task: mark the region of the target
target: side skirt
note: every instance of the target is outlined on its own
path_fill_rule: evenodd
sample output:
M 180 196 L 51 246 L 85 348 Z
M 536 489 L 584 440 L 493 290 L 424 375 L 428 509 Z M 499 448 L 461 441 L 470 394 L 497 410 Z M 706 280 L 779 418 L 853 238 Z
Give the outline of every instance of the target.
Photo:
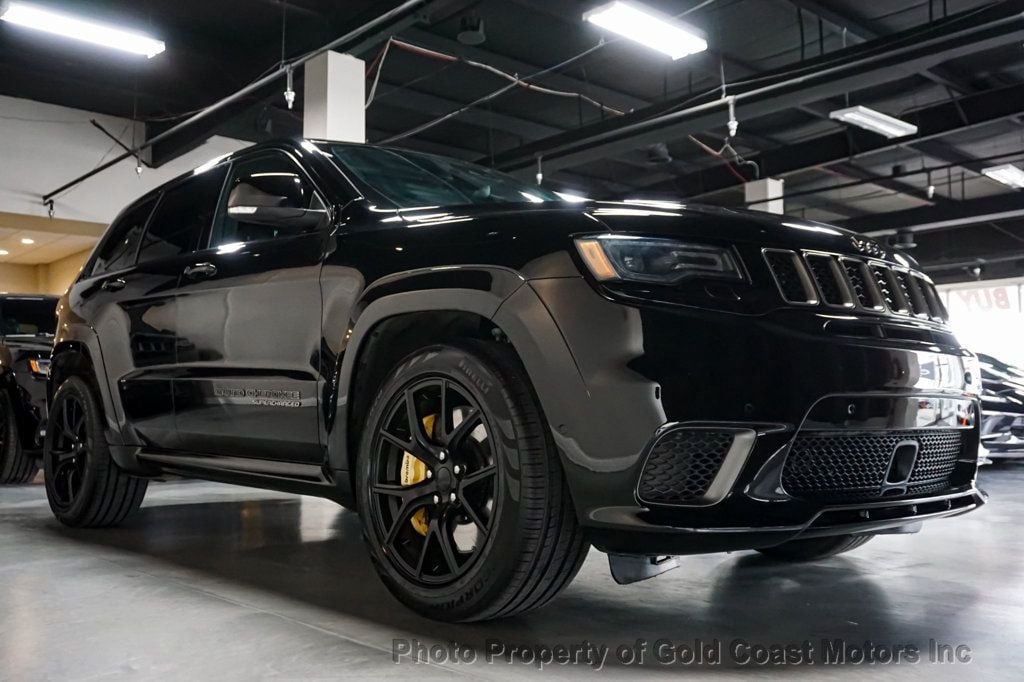
M 141 449 L 135 455 L 140 463 L 154 466 L 164 473 L 212 481 L 324 498 L 346 505 L 346 496 L 327 468 L 319 465 L 239 457 L 158 451 Z

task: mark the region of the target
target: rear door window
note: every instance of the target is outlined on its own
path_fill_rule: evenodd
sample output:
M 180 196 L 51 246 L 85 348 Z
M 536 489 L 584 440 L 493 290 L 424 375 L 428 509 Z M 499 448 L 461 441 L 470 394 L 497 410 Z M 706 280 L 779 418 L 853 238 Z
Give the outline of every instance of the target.
M 138 263 L 168 258 L 195 251 L 202 237 L 212 222 L 228 167 L 223 165 L 194 176 L 165 190 L 142 240 L 138 256 Z
M 157 200 L 153 197 L 130 209 L 117 219 L 110 229 L 108 236 L 97 255 L 92 270 L 92 275 L 99 275 L 124 269 L 133 265 L 143 230 Z

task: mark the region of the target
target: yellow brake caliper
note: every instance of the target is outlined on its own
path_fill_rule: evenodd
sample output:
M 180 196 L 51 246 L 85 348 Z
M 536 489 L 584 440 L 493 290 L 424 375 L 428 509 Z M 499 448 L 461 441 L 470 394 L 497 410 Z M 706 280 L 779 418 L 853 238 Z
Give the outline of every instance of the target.
M 425 463 L 407 451 L 403 455 L 401 467 L 401 485 L 406 487 L 418 484 L 426 479 L 427 468 Z M 426 510 L 422 508 L 414 513 L 410 520 L 412 526 L 420 534 L 426 537 L 428 530 L 428 523 L 426 517 Z M 424 428 L 429 437 L 433 437 L 433 429 L 437 415 L 429 415 L 422 418 Z

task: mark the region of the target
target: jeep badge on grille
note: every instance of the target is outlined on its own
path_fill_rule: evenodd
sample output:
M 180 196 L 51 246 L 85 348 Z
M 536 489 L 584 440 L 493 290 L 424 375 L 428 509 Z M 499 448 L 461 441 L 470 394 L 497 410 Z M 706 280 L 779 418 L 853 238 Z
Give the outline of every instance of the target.
M 867 238 L 862 238 L 852 235 L 851 240 L 852 245 L 860 252 L 870 256 L 880 258 L 884 256 L 884 250 L 878 242 Z

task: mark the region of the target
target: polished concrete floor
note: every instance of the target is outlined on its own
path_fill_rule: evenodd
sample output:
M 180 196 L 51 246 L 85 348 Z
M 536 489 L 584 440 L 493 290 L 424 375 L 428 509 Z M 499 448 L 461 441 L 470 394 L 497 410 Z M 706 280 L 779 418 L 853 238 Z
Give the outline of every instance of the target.
M 393 600 L 376 578 L 362 545 L 357 516 L 318 500 L 197 482 L 154 483 L 139 516 L 121 530 L 69 531 L 51 519 L 41 484 L 0 489 L 0 681 L 102 679 L 232 680 L 358 677 L 482 678 L 590 676 L 601 664 L 576 651 L 577 664 L 538 666 L 555 645 L 589 644 L 608 648 L 599 676 L 613 678 L 655 673 L 699 673 L 715 679 L 800 674 L 811 680 L 827 675 L 844 678 L 1021 679 L 1024 664 L 1024 463 L 985 468 L 980 483 L 991 495 L 990 505 L 966 517 L 932 522 L 919 535 L 880 537 L 856 552 L 813 565 L 778 567 L 748 553 L 682 558 L 680 568 L 651 581 L 620 588 L 609 578 L 605 557 L 593 551 L 575 583 L 547 608 L 518 619 L 478 625 L 444 625 L 416 617 Z M 732 660 L 731 645 L 738 638 L 750 644 L 800 646 L 806 639 L 813 643 L 812 665 L 741 666 Z M 904 654 L 901 663 L 824 665 L 821 639 L 844 640 L 849 647 L 881 646 L 880 657 L 901 645 L 921 650 L 916 664 Z M 394 651 L 417 644 L 461 647 L 457 663 L 435 651 L 433 663 L 393 662 Z M 694 639 L 723 646 L 723 664 L 683 665 Z M 930 640 L 957 647 L 969 663 L 930 663 Z M 633 648 L 638 638 L 649 643 L 642 663 L 619 662 L 618 647 Z M 676 664 L 665 663 L 674 646 L 679 653 Z M 510 664 L 499 649 L 518 651 Z

